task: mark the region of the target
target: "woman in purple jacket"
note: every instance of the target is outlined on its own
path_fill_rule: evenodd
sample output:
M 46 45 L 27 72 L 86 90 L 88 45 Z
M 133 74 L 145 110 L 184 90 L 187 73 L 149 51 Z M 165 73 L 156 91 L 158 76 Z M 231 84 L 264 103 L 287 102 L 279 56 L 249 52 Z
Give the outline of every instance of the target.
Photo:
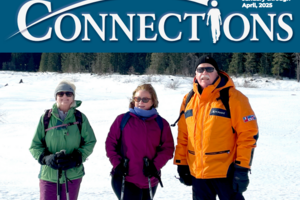
M 174 147 L 174 143 L 170 127 L 167 121 L 159 116 L 156 109 L 158 105 L 158 101 L 156 93 L 151 84 L 145 84 L 137 87 L 133 94 L 129 107 L 129 112 L 118 116 L 111 127 L 106 140 L 106 148 L 107 154 L 113 167 L 112 173 L 112 187 L 118 199 L 125 200 L 147 200 L 153 199 L 157 186 L 160 181 L 160 169 L 173 157 Z

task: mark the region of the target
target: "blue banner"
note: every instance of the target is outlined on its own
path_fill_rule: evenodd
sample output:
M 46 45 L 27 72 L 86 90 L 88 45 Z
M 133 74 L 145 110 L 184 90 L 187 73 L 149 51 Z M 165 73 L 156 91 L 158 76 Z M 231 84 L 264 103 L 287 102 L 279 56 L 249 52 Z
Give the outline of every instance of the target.
M 16 0 L 12 1 L 1 1 L 0 5 L 1 11 L 0 52 L 299 52 L 300 37 L 299 14 L 300 0 L 294 0 L 168 0 L 86 0 L 82 1 L 60 0 Z

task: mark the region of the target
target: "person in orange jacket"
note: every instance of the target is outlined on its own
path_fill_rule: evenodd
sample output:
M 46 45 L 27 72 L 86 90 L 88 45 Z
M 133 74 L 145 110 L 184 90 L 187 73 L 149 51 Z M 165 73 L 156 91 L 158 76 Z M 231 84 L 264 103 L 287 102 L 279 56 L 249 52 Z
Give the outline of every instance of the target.
M 219 69 L 215 60 L 210 55 L 204 55 L 197 61 L 193 89 L 193 93 L 185 95 L 179 112 L 185 113 L 179 117 L 178 126 L 178 136 L 174 159 L 174 164 L 178 166 L 178 172 L 182 183 L 186 185 L 192 185 L 193 196 L 193 200 L 215 200 L 217 195 L 222 200 L 244 199 L 242 193 L 245 192 L 249 183 L 248 172 L 251 166 L 254 150 L 258 137 L 258 127 L 256 117 L 249 103 L 248 98 L 235 88 L 234 84 L 229 75 Z

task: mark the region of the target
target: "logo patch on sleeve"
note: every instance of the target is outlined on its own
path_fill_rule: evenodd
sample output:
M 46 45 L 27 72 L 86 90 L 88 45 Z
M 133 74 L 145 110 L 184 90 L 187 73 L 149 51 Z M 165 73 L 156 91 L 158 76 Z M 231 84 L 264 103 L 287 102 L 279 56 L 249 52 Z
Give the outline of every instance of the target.
M 243 117 L 244 122 L 247 122 L 251 121 L 256 120 L 256 116 L 254 115 L 248 115 L 250 116 Z

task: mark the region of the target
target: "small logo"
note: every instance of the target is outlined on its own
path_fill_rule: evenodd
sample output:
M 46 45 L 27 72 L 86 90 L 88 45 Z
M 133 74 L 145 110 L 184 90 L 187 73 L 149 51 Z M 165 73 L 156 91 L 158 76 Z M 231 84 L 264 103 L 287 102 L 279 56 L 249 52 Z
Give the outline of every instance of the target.
M 250 116 L 243 117 L 244 122 L 248 122 L 251 121 L 256 120 L 256 119 L 255 115 L 248 115 Z

